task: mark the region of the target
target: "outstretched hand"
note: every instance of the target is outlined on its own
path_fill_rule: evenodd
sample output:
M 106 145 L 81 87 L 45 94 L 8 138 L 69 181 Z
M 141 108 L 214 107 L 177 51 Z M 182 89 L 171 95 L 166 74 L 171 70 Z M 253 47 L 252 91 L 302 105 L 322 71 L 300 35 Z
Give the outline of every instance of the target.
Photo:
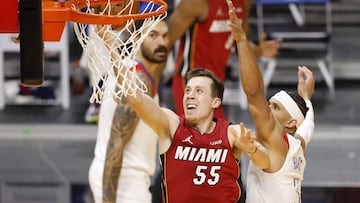
M 244 127 L 243 123 L 240 123 L 240 137 L 239 144 L 240 148 L 242 151 L 250 153 L 250 154 L 256 152 L 257 148 L 256 141 L 255 143 L 256 137 L 251 135 L 251 130 Z
M 282 38 L 279 38 L 271 40 L 267 40 L 267 34 L 265 33 L 264 32 L 259 40 L 259 42 L 260 56 L 268 58 L 273 58 L 277 56 L 281 47 Z
M 315 85 L 315 81 L 313 75 L 313 73 L 307 67 L 303 66 L 298 66 L 298 83 L 297 90 L 298 88 L 298 93 L 302 98 L 306 100 L 310 100 L 314 93 Z
M 235 41 L 247 40 L 246 34 L 242 26 L 242 21 L 236 16 L 235 9 L 231 0 L 227 0 L 227 4 L 229 9 L 228 13 L 229 15 L 229 26 L 231 30 L 232 36 Z
M 240 132 L 239 131 L 232 128 L 232 132 L 237 134 L 236 135 L 240 134 L 240 136 L 236 139 L 235 140 L 236 149 L 240 149 L 243 153 L 244 151 L 257 167 L 261 169 L 266 169 L 270 167 L 270 157 L 267 149 L 260 143 L 256 140 L 256 136 L 252 135 L 251 134 L 251 130 L 244 127 L 243 123 L 240 123 L 239 128 L 240 128 Z

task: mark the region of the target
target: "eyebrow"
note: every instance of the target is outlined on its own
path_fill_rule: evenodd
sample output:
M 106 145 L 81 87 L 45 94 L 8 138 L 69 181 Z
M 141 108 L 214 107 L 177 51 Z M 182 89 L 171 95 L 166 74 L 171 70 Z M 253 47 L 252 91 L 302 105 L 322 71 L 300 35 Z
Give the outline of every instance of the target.
M 206 89 L 205 86 L 198 85 L 194 86 L 192 86 L 186 85 L 185 88 L 189 88 L 196 89 L 197 88 Z
M 160 33 L 158 31 L 154 30 L 150 30 L 149 33 Z

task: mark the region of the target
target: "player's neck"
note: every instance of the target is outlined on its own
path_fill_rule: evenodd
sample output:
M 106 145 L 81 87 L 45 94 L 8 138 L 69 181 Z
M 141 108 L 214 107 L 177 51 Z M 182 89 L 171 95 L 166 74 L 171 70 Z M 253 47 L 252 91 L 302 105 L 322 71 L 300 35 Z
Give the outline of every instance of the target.
M 199 133 L 203 135 L 204 134 L 209 134 L 213 132 L 216 126 L 216 122 L 211 120 L 211 122 L 205 122 L 201 124 L 198 124 L 194 126 L 191 126 L 198 131 L 199 131 Z

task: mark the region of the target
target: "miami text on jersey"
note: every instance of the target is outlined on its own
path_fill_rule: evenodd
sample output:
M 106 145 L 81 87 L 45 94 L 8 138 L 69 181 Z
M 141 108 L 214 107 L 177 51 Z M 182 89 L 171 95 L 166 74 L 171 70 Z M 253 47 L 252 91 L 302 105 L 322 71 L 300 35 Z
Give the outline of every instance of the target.
M 215 149 L 201 148 L 191 147 L 177 146 L 177 147 L 174 159 L 177 160 L 183 160 L 201 162 L 203 162 L 224 163 L 226 159 L 226 156 L 228 152 L 228 149 Z

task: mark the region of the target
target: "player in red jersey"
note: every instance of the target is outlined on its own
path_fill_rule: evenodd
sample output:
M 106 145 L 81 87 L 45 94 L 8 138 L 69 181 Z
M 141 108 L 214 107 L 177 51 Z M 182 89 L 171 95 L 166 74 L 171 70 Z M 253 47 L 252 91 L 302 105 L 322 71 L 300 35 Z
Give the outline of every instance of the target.
M 174 74 L 172 80 L 172 87 L 173 101 L 176 111 L 180 115 L 184 114 L 182 99 L 184 94 L 185 82 L 185 76 L 187 72 L 195 68 L 200 67 L 211 70 L 220 80 L 224 82 L 226 78 L 226 71 L 227 63 L 231 53 L 234 44 L 228 24 L 229 20 L 228 13 L 228 8 L 225 0 L 177 0 L 179 3 L 175 8 L 169 18 L 169 31 L 170 47 L 173 47 L 174 43 L 179 39 L 179 45 L 174 47 L 175 53 L 175 65 Z M 266 34 L 259 39 L 259 45 L 251 44 L 257 57 L 267 57 L 271 58 L 276 56 L 280 47 L 281 39 L 271 40 L 266 40 Z M 248 35 L 248 20 L 251 4 L 251 0 L 237 0 L 233 2 L 236 9 L 236 14 L 243 22 L 243 26 Z M 215 110 L 215 116 L 221 118 L 227 118 L 221 106 Z M 240 202 L 244 202 L 243 197 Z M 246 191 L 242 191 L 244 195 Z
M 187 72 L 195 68 L 200 67 L 211 70 L 221 81 L 225 81 L 226 77 L 225 73 L 231 50 L 234 44 L 228 24 L 229 20 L 228 13 L 228 8 L 225 0 L 179 0 L 179 3 L 174 10 L 169 18 L 170 42 L 170 46 L 180 39 L 179 47 L 175 51 L 177 54 L 175 71 L 172 82 L 173 98 L 176 110 L 179 115 L 183 114 L 182 98 L 184 93 L 185 81 L 185 76 Z M 265 34 L 259 41 L 259 46 L 252 45 L 257 56 L 273 57 L 277 54 L 280 47 L 280 39 L 267 41 Z M 248 25 L 247 18 L 251 4 L 251 0 L 238 0 L 233 2 L 236 14 L 243 22 L 244 29 L 248 31 Z M 215 116 L 225 118 L 225 115 L 221 107 L 216 110 Z
M 180 122 L 173 138 L 171 146 L 162 157 L 164 182 L 163 187 L 163 202 L 236 202 L 240 196 L 240 188 L 236 180 L 240 173 L 238 165 L 232 153 L 232 148 L 227 136 L 227 131 L 230 123 L 221 119 L 214 120 L 217 124 L 211 132 L 202 134 L 190 126 L 184 118 L 180 118 Z
M 250 131 L 241 124 L 231 124 L 227 121 L 214 116 L 215 110 L 220 107 L 223 98 L 224 88 L 223 82 L 207 69 L 197 68 L 187 73 L 185 93 L 183 99 L 184 115 L 178 115 L 170 109 L 163 108 L 148 95 L 130 88 L 135 86 L 137 81 L 130 80 L 134 75 L 122 73 L 118 75 L 118 83 L 128 85 L 124 88 L 129 93 L 124 95 L 133 109 L 144 122 L 155 131 L 159 139 L 159 152 L 163 158 L 163 201 L 167 203 L 193 202 L 202 203 L 236 203 L 241 195 L 238 180 L 240 173 L 239 167 L 236 161 L 240 159 L 241 152 L 256 153 L 257 157 L 266 158 L 261 156 L 264 148 L 256 142 Z M 118 60 L 119 55 L 117 50 L 110 49 L 112 60 Z M 106 39 L 114 36 L 108 35 L 103 39 L 110 43 L 116 43 L 114 39 Z M 253 160 L 254 164 L 258 164 L 257 160 Z
M 254 138 L 250 137 L 250 132 L 241 124 L 234 125 L 223 119 L 214 117 L 215 109 L 219 107 L 222 101 L 224 88 L 223 84 L 210 70 L 198 68 L 187 73 L 187 82 L 183 99 L 184 109 L 184 116 L 179 116 L 174 112 L 166 108 L 162 108 L 150 97 L 137 91 L 134 95 L 127 95 L 126 97 L 129 103 L 141 119 L 155 131 L 159 138 L 159 152 L 162 156 L 163 180 L 163 202 L 170 203 L 196 202 L 199 203 L 235 203 L 240 197 L 240 188 L 237 180 L 240 174 L 239 166 L 235 159 L 240 159 L 241 151 L 245 151 L 249 153 L 257 153 L 257 157 L 264 153 L 261 146 L 254 142 Z M 119 77 L 117 82 L 122 83 L 123 78 Z M 253 164 L 257 164 L 256 159 Z

